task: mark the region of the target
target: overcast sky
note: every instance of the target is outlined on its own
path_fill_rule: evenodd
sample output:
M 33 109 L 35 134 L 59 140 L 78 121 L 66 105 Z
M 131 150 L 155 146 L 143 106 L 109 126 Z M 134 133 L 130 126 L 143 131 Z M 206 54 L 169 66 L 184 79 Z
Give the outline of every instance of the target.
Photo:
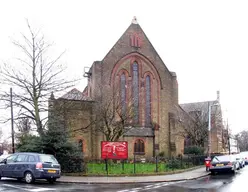
M 26 20 L 28 19 L 32 27 L 42 32 L 47 40 L 55 43 L 55 48 L 57 53 L 67 50 L 61 61 L 68 65 L 68 77 L 83 76 L 84 67 L 90 67 L 94 60 L 102 60 L 107 53 L 130 24 L 133 16 L 137 17 L 139 23 L 169 70 L 177 72 L 179 87 L 179 99 L 180 103 L 216 100 L 216 91 L 220 89 L 220 99 L 225 115 L 233 132 L 236 133 L 244 129 L 248 130 L 246 109 L 248 105 L 248 96 L 247 87 L 248 77 L 247 72 L 248 54 L 248 1 L 209 0 L 205 1 L 199 0 L 192 1 L 188 0 L 158 1 L 112 0 L 92 0 L 88 1 L 78 0 L 69 1 L 61 0 L 33 0 L 27 1 L 23 0 L 0 1 L 0 62 L 9 60 L 15 56 L 11 40 L 20 38 L 20 32 L 27 33 Z M 76 87 L 82 91 L 87 83 L 85 78 Z

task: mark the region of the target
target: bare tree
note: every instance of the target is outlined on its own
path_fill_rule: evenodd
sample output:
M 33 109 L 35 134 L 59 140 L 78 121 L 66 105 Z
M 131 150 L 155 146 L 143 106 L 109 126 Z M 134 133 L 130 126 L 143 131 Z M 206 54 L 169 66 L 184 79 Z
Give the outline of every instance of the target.
M 0 141 L 3 135 L 3 132 L 1 127 L 0 130 Z
M 245 130 L 239 133 L 235 136 L 237 138 L 239 149 L 240 147 L 240 151 L 248 151 L 248 131 Z
M 126 133 L 133 128 L 132 120 L 135 112 L 133 106 L 134 99 L 128 96 L 124 99 L 121 95 L 120 90 L 121 89 L 117 87 L 113 88 L 108 87 L 104 87 L 104 85 L 98 85 L 96 89 L 97 95 L 92 99 L 93 109 L 93 115 L 91 119 L 87 125 L 78 129 L 71 130 L 74 132 L 80 131 L 85 132 L 90 132 L 94 134 L 98 134 L 102 133 L 107 141 L 117 141 Z M 68 105 L 70 106 L 71 101 L 67 101 Z M 101 92 L 101 88 L 106 90 L 103 92 Z
M 65 72 L 65 68 L 60 64 L 57 64 L 63 53 L 54 59 L 49 59 L 48 52 L 52 45 L 46 42 L 43 35 L 33 30 L 27 20 L 27 26 L 29 30 L 29 35 L 27 36 L 23 34 L 21 41 L 13 41 L 13 43 L 18 49 L 22 55 L 21 57 L 17 58 L 15 65 L 11 65 L 6 63 L 2 64 L 0 70 L 0 82 L 5 85 L 13 87 L 13 105 L 17 113 L 15 119 L 30 119 L 35 126 L 39 134 L 43 136 L 47 121 L 48 98 L 52 92 L 59 92 L 64 90 L 73 86 L 74 80 L 70 81 L 65 80 L 62 76 L 63 72 Z M 10 107 L 10 95 L 8 91 L 4 91 L 0 93 L 0 99 L 3 103 L 2 108 L 6 109 L 6 108 Z M 10 119 L 6 119 L 3 121 L 7 121 Z
M 208 132 L 209 114 L 209 103 L 207 102 L 203 102 L 201 103 L 195 103 L 190 105 L 190 103 L 186 108 L 184 105 L 185 110 L 179 107 L 176 113 L 176 118 L 179 120 L 177 121 L 180 125 L 181 129 L 178 129 L 177 134 L 185 138 L 190 140 L 190 144 L 193 145 L 197 146 L 204 147 L 204 145 L 208 139 L 209 131 Z M 215 127 L 212 126 L 212 130 L 217 129 L 221 129 L 222 123 L 222 118 L 221 111 L 219 106 L 214 106 L 213 108 L 212 106 L 211 117 L 211 125 L 215 125 L 213 126 Z
M 131 98 L 127 99 L 128 100 L 123 101 L 119 93 L 119 89 L 115 89 L 112 93 L 104 93 L 104 95 L 102 95 L 96 98 L 96 108 L 95 113 L 96 115 L 94 121 L 98 126 L 94 126 L 95 128 L 95 132 L 99 132 L 103 133 L 107 141 L 116 141 L 128 131 L 131 127 L 130 125 L 132 117 L 134 116 L 134 112 Z
M 17 124 L 18 131 L 22 132 L 23 133 L 29 133 L 31 129 L 31 121 L 27 118 L 22 118 L 21 120 L 20 118 Z
M 18 122 L 16 124 L 18 131 L 15 132 L 15 137 L 18 139 L 23 136 L 30 134 L 30 132 L 32 129 L 31 130 L 32 125 L 32 121 L 31 123 L 30 119 L 26 118 L 21 118 L 23 119 L 18 119 Z

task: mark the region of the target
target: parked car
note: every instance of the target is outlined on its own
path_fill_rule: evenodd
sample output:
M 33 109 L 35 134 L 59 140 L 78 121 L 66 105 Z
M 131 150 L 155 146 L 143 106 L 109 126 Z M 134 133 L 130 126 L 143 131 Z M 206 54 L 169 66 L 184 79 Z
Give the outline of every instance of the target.
M 212 159 L 211 164 L 209 170 L 211 173 L 212 174 L 220 172 L 230 172 L 235 173 L 239 168 L 239 161 L 236 160 L 236 156 L 234 155 L 224 155 L 222 156 L 216 156 Z
M 243 157 L 239 154 L 234 155 L 236 156 L 236 159 L 239 163 L 239 169 L 243 168 L 245 165 L 245 161 Z
M 46 179 L 51 183 L 55 182 L 57 178 L 60 178 L 61 172 L 61 170 L 60 165 L 56 159 L 53 155 L 34 153 L 14 153 L 9 156 L 1 161 L 0 164 L 0 180 L 2 176 L 3 177 L 18 178 L 16 179 L 20 180 L 24 179 L 26 183 L 32 183 L 37 179 Z
M 245 164 L 246 165 L 248 165 L 248 151 L 243 151 L 245 152 L 240 152 L 240 155 L 244 158 Z

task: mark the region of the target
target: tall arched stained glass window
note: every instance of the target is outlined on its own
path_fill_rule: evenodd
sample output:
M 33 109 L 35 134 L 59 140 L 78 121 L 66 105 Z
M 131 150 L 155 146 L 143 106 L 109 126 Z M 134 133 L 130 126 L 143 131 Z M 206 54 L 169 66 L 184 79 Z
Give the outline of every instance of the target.
M 146 91 L 145 94 L 146 95 L 145 98 L 146 98 L 145 103 L 145 122 L 147 126 L 150 126 L 151 124 L 151 82 L 149 74 L 147 77 L 146 75 L 146 82 L 145 86 L 146 84 L 145 91 Z
M 132 83 L 133 89 L 133 99 L 134 115 L 134 123 L 139 123 L 139 86 L 138 75 L 139 77 L 138 65 L 135 61 L 132 66 L 133 74 L 133 79 Z
M 126 112 L 126 77 L 124 73 L 121 75 L 120 83 L 121 87 L 121 102 L 122 114 L 125 114 Z

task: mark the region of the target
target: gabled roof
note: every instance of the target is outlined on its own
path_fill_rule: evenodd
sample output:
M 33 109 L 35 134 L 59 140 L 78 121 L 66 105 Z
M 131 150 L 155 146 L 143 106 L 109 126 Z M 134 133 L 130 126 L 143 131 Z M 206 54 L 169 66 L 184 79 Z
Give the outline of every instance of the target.
M 200 112 L 200 116 L 206 121 L 208 121 L 209 115 L 209 106 L 211 106 L 211 114 L 216 116 L 219 119 L 221 119 L 222 116 L 221 111 L 221 107 L 217 99 L 213 101 L 208 101 L 200 102 L 190 103 L 180 104 L 180 105 L 184 111 L 186 111 L 189 115 L 193 117 L 195 116 L 199 116 L 198 112 Z
M 61 97 L 59 99 L 75 100 L 83 100 L 87 101 L 92 100 L 92 99 L 84 95 L 82 92 L 75 88 L 73 88 L 73 89 L 65 94 Z
M 188 103 L 180 104 L 180 105 L 184 111 L 188 112 L 188 113 L 192 111 L 208 111 L 209 106 L 212 105 L 216 104 L 219 102 L 216 100 L 214 101 L 208 101 L 200 102 Z
M 117 41 L 112 47 L 109 51 L 105 56 L 102 61 L 104 61 L 107 56 L 112 53 L 114 47 L 120 42 L 122 41 L 120 40 L 126 36 L 126 35 L 130 36 L 130 32 L 132 31 L 133 32 L 142 34 L 144 37 L 143 41 L 145 41 L 149 44 L 151 49 L 152 49 L 159 59 L 164 66 L 168 73 L 172 75 L 158 53 L 150 41 L 145 33 L 141 27 L 138 23 L 136 17 L 134 17 L 131 24 L 129 26 Z M 139 50 L 135 49 L 133 49 L 133 52 L 137 52 L 141 54 L 142 54 Z M 131 52 L 129 52 L 125 54 L 129 54 Z

